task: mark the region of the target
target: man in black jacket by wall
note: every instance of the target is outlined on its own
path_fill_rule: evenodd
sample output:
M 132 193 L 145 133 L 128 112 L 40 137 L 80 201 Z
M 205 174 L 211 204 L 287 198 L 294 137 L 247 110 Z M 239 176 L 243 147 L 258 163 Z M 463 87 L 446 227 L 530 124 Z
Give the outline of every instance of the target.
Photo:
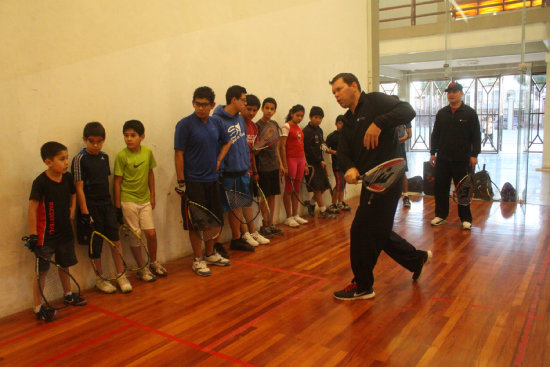
M 452 81 L 445 91 L 450 105 L 438 110 L 431 137 L 430 162 L 435 168 L 435 218 L 431 221 L 431 225 L 436 226 L 443 224 L 449 213 L 449 194 L 451 179 L 457 184 L 469 171 L 474 169 L 477 162 L 477 157 L 481 149 L 481 137 L 479 120 L 476 111 L 461 101 L 464 95 L 462 85 Z M 470 230 L 472 221 L 470 206 L 458 205 L 458 213 L 464 230 Z
M 400 157 L 400 149 L 395 127 L 411 120 L 415 117 L 415 112 L 409 104 L 379 92 L 367 93 L 362 92 L 357 78 L 351 73 L 342 73 L 335 76 L 331 82 L 333 94 L 340 106 L 349 109 L 344 116 L 344 121 L 338 146 L 338 162 L 345 175 L 346 182 L 353 184 L 357 183 L 357 177 L 381 163 L 391 159 Z M 392 231 L 395 213 L 401 194 L 402 180 L 398 180 L 385 194 L 371 196 L 363 186 L 360 201 L 350 232 L 350 259 L 354 278 L 349 286 L 333 294 L 335 298 L 343 300 L 353 300 L 373 298 L 375 294 L 373 288 L 374 278 L 373 273 L 379 254 L 383 250 L 394 260 L 413 273 L 413 280 L 417 280 L 424 266 L 431 257 L 431 251 L 418 250 L 404 239 Z

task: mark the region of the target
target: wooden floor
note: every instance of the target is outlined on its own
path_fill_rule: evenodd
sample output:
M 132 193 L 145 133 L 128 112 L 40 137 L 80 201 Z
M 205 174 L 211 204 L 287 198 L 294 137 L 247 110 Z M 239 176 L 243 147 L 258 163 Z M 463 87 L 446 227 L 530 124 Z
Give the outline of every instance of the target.
M 474 227 L 471 232 L 461 230 L 453 203 L 448 224 L 434 229 L 428 224 L 434 213 L 432 198 L 413 198 L 412 209 L 404 210 L 399 205 L 394 229 L 421 249 L 432 249 L 434 256 L 418 283 L 411 282 L 411 273 L 400 267 L 383 253 L 375 270 L 375 299 L 347 302 L 334 300 L 332 294 L 351 280 L 348 249 L 349 228 L 354 212 L 339 215 L 337 220 L 317 220 L 299 229 L 286 230 L 286 236 L 258 249 L 255 253 L 232 253 L 233 265 L 227 268 L 212 267 L 212 277 L 197 277 L 191 270 L 191 258 L 184 258 L 167 264 L 169 276 L 154 283 L 133 282 L 135 289 L 131 294 L 104 295 L 91 290 L 84 293 L 89 305 L 62 310 L 57 321 L 50 323 L 36 322 L 30 310 L 0 319 L 0 366 L 60 365 L 113 366 L 424 366 L 550 366 L 550 288 L 548 267 L 550 260 L 550 206 L 517 207 L 513 204 L 473 202 Z

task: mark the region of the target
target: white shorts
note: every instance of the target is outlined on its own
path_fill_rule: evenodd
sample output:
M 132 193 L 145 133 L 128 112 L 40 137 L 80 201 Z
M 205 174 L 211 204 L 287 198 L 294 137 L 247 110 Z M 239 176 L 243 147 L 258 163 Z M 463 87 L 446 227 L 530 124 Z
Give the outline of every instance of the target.
M 152 207 L 150 202 L 143 203 L 129 202 L 121 202 L 121 208 L 123 213 L 124 221 L 127 225 L 131 227 L 136 233 L 140 234 L 141 230 L 155 229 L 153 217 Z

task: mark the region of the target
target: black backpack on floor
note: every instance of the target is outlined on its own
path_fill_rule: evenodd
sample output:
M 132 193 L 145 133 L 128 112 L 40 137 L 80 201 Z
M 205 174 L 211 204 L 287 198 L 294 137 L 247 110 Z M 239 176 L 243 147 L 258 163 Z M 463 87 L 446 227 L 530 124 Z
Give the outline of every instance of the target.
M 493 183 L 488 172 L 485 169 L 485 163 L 481 171 L 477 172 L 473 175 L 474 189 L 474 198 L 480 199 L 482 200 L 489 201 L 493 200 L 494 193 L 492 187 Z

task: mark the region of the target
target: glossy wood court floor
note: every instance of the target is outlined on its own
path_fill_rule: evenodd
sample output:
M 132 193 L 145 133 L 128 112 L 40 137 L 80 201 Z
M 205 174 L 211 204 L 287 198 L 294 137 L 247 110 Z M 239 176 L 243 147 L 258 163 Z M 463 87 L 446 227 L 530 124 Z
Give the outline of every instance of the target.
M 0 319 L 0 366 L 77 365 L 92 366 L 435 366 L 550 366 L 550 274 L 550 207 L 480 202 L 473 202 L 474 228 L 470 231 L 462 231 L 453 202 L 447 224 L 434 228 L 428 224 L 434 213 L 433 198 L 413 197 L 412 209 L 404 210 L 399 204 L 394 230 L 422 249 L 432 249 L 434 256 L 417 284 L 411 281 L 411 274 L 382 253 L 375 271 L 375 299 L 349 302 L 335 300 L 331 293 L 347 285 L 352 276 L 349 266 L 349 229 L 354 212 L 342 214 L 335 220 L 318 219 L 298 229 L 285 229 L 286 234 L 253 253 L 232 252 L 233 265 L 227 268 L 212 267 L 212 276 L 204 279 L 192 273 L 190 257 L 168 263 L 169 276 L 152 283 L 141 283 L 132 275 L 134 290 L 131 294 L 104 295 L 92 290 L 84 292 L 89 305 L 61 310 L 56 321 L 49 323 L 36 321 L 30 310 Z

